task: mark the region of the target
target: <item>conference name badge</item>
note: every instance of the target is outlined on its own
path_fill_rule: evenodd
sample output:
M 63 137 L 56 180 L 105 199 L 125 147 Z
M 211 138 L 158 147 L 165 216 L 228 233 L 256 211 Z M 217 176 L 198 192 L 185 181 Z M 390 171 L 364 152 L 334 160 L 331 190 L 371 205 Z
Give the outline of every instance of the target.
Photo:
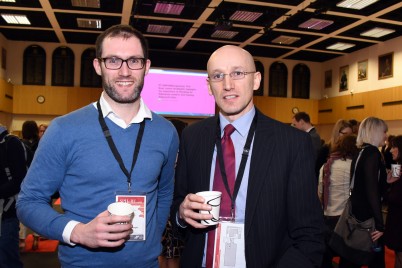
M 217 226 L 215 234 L 215 248 L 214 253 L 213 268 L 242 268 L 246 267 L 245 257 L 244 234 L 244 223 L 224 222 L 220 222 Z
M 133 227 L 132 229 L 133 231 L 128 241 L 146 241 L 146 195 L 135 195 L 127 193 L 122 194 L 121 192 L 116 194 L 116 202 L 123 202 L 131 204 L 134 208 L 134 216 L 132 222 Z

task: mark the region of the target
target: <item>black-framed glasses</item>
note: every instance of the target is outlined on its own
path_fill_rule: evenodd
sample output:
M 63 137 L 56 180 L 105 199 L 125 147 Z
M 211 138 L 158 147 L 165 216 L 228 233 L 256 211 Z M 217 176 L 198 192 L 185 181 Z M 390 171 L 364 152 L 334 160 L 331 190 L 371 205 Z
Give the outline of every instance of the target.
M 100 60 L 104 62 L 106 68 L 109 69 L 113 70 L 117 70 L 121 68 L 123 63 L 126 62 L 127 65 L 129 69 L 134 70 L 138 70 L 144 68 L 145 62 L 145 58 L 134 58 L 136 57 L 129 58 L 125 60 L 122 59 L 117 57 L 110 57 L 106 58 L 97 58 Z
M 246 75 L 256 73 L 256 71 L 251 72 L 235 71 L 228 74 L 222 73 L 215 73 L 208 77 L 210 81 L 214 82 L 218 82 L 223 81 L 225 76 L 228 75 L 229 75 L 230 78 L 234 80 L 238 80 L 243 79 Z

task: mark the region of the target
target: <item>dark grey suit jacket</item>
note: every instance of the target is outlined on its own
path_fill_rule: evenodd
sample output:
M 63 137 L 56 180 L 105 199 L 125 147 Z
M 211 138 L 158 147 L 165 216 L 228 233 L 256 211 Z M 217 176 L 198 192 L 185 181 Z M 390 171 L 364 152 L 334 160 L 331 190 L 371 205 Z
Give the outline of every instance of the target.
M 315 128 L 315 127 L 308 132 L 310 135 L 312 142 L 314 150 L 315 156 L 316 157 L 317 157 L 322 146 L 321 140 L 320 136 Z
M 267 117 L 257 111 L 258 118 L 251 158 L 245 220 L 245 249 L 247 268 L 262 267 L 316 267 L 320 265 L 322 256 L 324 250 L 322 214 L 317 195 L 317 183 L 314 173 L 313 149 L 310 137 L 305 133 Z M 188 127 L 183 131 L 176 173 L 175 191 L 171 217 L 175 219 L 180 204 L 188 193 L 209 190 L 210 172 L 216 134 L 217 117 L 212 117 L 196 123 Z M 185 247 L 181 259 L 181 267 L 201 267 L 205 241 L 205 230 L 196 229 L 190 226 L 185 229 Z

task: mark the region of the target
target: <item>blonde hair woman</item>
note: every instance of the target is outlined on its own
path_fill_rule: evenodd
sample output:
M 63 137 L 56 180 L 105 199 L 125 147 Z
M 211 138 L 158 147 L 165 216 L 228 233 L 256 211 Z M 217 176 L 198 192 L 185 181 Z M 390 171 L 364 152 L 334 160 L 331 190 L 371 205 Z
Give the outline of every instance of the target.
M 368 268 L 384 268 L 385 264 L 381 238 L 384 232 L 384 223 L 382 215 L 382 206 L 381 201 L 386 185 L 387 178 L 385 164 L 378 148 L 384 145 L 387 138 L 388 127 L 384 121 L 375 117 L 368 117 L 361 122 L 358 133 L 356 145 L 360 148 L 361 152 L 360 157 L 356 164 L 356 157 L 352 162 L 351 174 L 355 174 L 354 188 L 350 198 L 352 206 L 352 212 L 358 221 L 364 221 L 374 217 L 375 229 L 371 234 L 373 241 L 379 244 L 382 250 L 373 253 L 373 261 L 369 264 Z M 346 268 L 361 267 L 354 264 L 345 258 L 341 258 L 339 268 Z

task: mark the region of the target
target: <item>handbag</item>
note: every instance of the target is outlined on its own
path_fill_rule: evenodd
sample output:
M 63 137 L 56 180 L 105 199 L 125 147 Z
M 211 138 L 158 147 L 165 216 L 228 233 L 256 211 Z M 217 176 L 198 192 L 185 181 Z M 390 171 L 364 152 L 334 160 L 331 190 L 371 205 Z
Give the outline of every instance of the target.
M 337 223 L 333 233 L 328 243 L 331 248 L 340 256 L 358 265 L 366 265 L 370 263 L 374 256 L 372 249 L 373 245 L 371 234 L 375 229 L 375 224 L 374 217 L 362 222 L 356 219 L 352 213 L 352 206 L 350 197 L 353 192 L 354 181 L 355 177 L 355 173 L 354 171 L 350 187 L 350 194 L 343 211 Z M 363 150 L 362 149 L 356 161 L 355 170 L 360 157 Z

